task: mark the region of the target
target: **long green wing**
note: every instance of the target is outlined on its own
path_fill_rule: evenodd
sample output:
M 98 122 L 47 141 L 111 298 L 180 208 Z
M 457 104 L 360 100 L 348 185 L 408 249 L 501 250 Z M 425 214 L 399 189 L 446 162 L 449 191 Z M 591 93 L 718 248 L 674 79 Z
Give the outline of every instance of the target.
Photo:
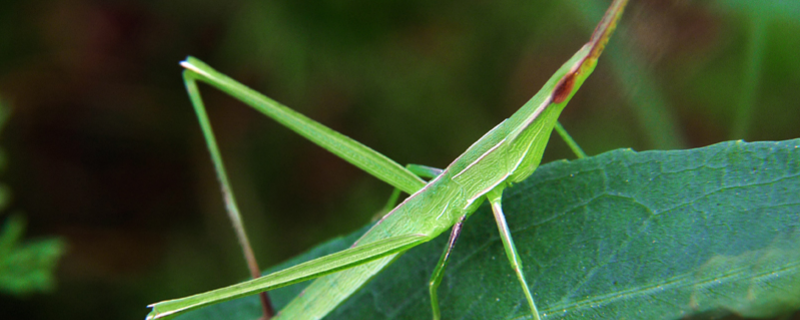
M 208 305 L 286 286 L 319 277 L 368 262 L 388 255 L 406 250 L 429 240 L 429 236 L 413 234 L 389 238 L 355 247 L 325 256 L 255 279 L 227 287 L 179 299 L 169 300 L 150 305 L 152 312 L 147 316 L 146 320 L 163 319 L 169 319 L 181 313 Z

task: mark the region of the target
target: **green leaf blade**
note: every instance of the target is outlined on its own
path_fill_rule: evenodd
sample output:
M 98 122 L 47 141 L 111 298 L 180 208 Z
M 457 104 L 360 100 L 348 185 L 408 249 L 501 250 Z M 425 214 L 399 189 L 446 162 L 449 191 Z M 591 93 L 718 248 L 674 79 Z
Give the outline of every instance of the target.
M 636 152 L 621 149 L 578 161 L 560 161 L 543 165 L 527 180 L 505 192 L 504 207 L 536 302 L 545 319 L 678 319 L 694 314 L 732 312 L 751 317 L 767 317 L 800 308 L 800 196 L 800 139 L 778 142 L 728 142 L 693 150 Z M 528 316 L 524 297 L 507 262 L 488 207 L 483 207 L 467 221 L 439 291 L 443 317 L 465 319 L 524 319 Z M 430 317 L 426 284 L 447 237 L 440 237 L 409 251 L 325 319 L 417 319 Z M 210 319 L 217 315 L 249 308 L 258 311 L 255 297 L 230 302 L 210 310 L 203 309 L 182 319 Z M 301 285 L 271 292 L 279 308 L 300 290 Z M 354 234 L 329 246 L 314 250 L 339 250 L 358 235 Z

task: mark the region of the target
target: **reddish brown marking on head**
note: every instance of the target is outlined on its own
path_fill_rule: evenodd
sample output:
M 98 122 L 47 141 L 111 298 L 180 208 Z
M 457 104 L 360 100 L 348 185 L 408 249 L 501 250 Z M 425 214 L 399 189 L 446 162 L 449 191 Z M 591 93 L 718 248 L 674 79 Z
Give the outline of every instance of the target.
M 572 72 L 560 80 L 553 92 L 552 97 L 552 103 L 560 103 L 566 100 L 569 96 L 573 89 L 575 81 L 575 74 L 576 73 Z

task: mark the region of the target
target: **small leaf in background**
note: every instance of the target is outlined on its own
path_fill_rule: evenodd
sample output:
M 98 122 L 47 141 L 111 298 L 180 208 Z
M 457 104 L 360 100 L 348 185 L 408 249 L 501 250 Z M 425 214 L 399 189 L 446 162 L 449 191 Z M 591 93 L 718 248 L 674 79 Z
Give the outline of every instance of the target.
M 42 239 L 20 243 L 25 227 L 25 219 L 20 215 L 12 215 L 6 222 L 0 234 L 0 292 L 18 296 L 24 296 L 36 292 L 51 291 L 54 287 L 55 282 L 54 271 L 58 260 L 65 250 L 65 245 L 60 239 L 54 238 Z
M 11 214 L 0 229 L 0 292 L 17 296 L 24 296 L 37 292 L 51 291 L 55 285 L 55 278 L 54 273 L 58 260 L 65 253 L 65 244 L 59 238 L 49 238 L 23 242 L 22 241 L 26 224 L 25 218 L 20 214 Z M 7 185 L 0 183 L 0 212 L 7 208 L 10 202 L 11 192 Z M 10 112 L 8 107 L 0 98 L 0 131 L 8 119 Z M 6 162 L 4 150 L 0 147 L 0 172 L 4 170 Z
M 542 166 L 527 180 L 506 192 L 504 208 L 539 308 L 545 319 L 679 319 L 694 315 L 716 315 L 730 313 L 751 317 L 775 316 L 800 309 L 800 139 L 778 142 L 727 142 L 692 150 L 639 152 L 618 150 L 577 161 L 558 161 Z M 467 221 L 439 291 L 444 319 L 526 319 L 526 303 L 507 261 L 488 207 L 482 208 Z M 426 283 L 446 241 L 446 235 L 407 252 L 325 319 L 425 319 L 431 317 Z M 247 297 L 192 312 L 179 319 L 251 319 L 259 313 L 257 297 Z M 332 241 L 273 270 L 345 248 L 366 229 Z M 270 292 L 279 309 L 300 291 L 305 283 Z

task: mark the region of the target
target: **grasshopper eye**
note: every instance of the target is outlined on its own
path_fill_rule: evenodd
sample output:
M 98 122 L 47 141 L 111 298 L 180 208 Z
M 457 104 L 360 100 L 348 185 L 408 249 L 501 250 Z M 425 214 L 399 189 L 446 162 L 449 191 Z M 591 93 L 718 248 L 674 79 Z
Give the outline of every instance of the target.
M 566 100 L 569 96 L 574 86 L 575 78 L 575 72 L 572 72 L 564 77 L 556 86 L 553 92 L 552 97 L 552 103 L 560 103 Z

